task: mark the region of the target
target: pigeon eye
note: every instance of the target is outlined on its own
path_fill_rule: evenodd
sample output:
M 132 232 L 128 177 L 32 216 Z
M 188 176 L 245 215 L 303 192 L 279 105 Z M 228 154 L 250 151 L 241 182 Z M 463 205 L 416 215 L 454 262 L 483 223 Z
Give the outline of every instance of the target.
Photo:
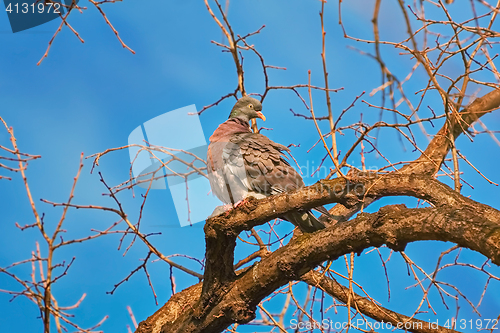
M 253 107 L 253 104 L 249 104 L 248 107 L 251 109 L 253 109 L 254 105 Z

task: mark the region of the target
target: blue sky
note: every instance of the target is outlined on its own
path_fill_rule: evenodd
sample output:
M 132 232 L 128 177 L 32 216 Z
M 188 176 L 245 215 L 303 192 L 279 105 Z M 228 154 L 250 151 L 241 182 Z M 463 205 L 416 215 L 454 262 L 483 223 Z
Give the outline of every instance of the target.
M 82 14 L 74 12 L 69 21 L 86 42 L 82 44 L 66 27 L 57 37 L 48 56 L 40 66 L 36 66 L 59 23 L 54 21 L 20 33 L 11 33 L 6 13 L 0 13 L 0 114 L 14 129 L 21 151 L 43 156 L 29 164 L 27 175 L 38 209 L 45 213 L 48 226 L 57 223 L 61 210 L 39 202 L 40 198 L 58 202 L 66 200 L 78 167 L 80 152 L 86 156 L 114 147 L 126 145 L 129 134 L 138 126 L 163 113 L 193 104 L 199 109 L 233 90 L 237 82 L 231 57 L 209 41 L 223 42 L 223 36 L 201 1 L 153 2 L 125 1 L 102 7 L 125 42 L 136 54 L 123 49 L 96 9 L 84 1 L 80 4 L 90 8 Z M 143 273 L 136 274 L 112 295 L 105 294 L 140 263 L 146 248 L 138 243 L 123 257 L 124 248 L 118 251 L 119 235 L 110 235 L 86 244 L 75 244 L 56 256 L 59 261 L 77 259 L 66 276 L 55 285 L 54 292 L 61 306 L 73 305 L 85 292 L 87 296 L 78 309 L 71 311 L 80 327 L 90 327 L 109 315 L 102 328 L 106 332 L 126 332 L 126 325 L 132 325 L 125 306 L 131 306 L 139 322 L 158 309 Z M 323 85 L 319 15 L 320 1 L 231 1 L 229 17 L 237 34 L 243 35 L 266 25 L 262 33 L 249 40 L 262 52 L 268 64 L 288 68 L 270 71 L 271 85 L 307 84 L 307 71 L 312 70 L 312 84 Z M 380 93 L 370 97 L 369 93 L 380 84 L 380 73 L 374 61 L 347 46 L 372 51 L 371 45 L 358 45 L 344 38 L 338 22 L 338 3 L 331 2 L 326 5 L 327 55 L 331 87 L 345 89 L 331 96 L 336 115 L 365 90 L 364 99 L 373 104 L 380 104 Z M 307 114 L 299 99 L 291 91 L 273 91 L 263 104 L 267 120 L 263 125 L 273 130 L 262 132 L 278 143 L 301 145 L 291 150 L 300 165 L 317 166 L 325 151 L 319 145 L 307 153 L 318 137 L 313 124 L 292 116 L 288 109 Z M 143 232 L 161 232 L 154 244 L 165 254 L 181 253 L 202 259 L 204 251 L 203 223 L 181 229 L 169 190 L 157 190 L 149 196 L 143 218 Z M 30 224 L 33 220 L 20 176 L 14 176 L 12 181 L 0 180 L 0 214 L 2 225 L 0 240 L 0 267 L 30 257 L 39 236 L 35 230 L 19 231 L 13 223 Z M 37 307 L 22 297 L 10 302 L 11 296 L 0 293 L 0 327 L 2 332 L 42 332 Z M 459 139 L 460 150 L 486 175 L 496 181 L 500 148 L 485 134 L 471 142 L 465 136 Z M 415 288 L 404 291 L 413 281 L 400 257 L 395 255 L 389 266 L 392 295 L 387 307 L 409 314 L 416 305 L 406 300 L 420 292 Z M 355 277 L 379 302 L 387 299 L 385 276 L 375 251 L 356 259 Z M 88 235 L 91 229 L 104 229 L 118 219 L 109 213 L 70 210 L 65 226 L 67 238 Z M 371 38 L 372 2 L 362 0 L 343 4 L 343 18 L 349 34 L 362 38 Z M 105 191 L 96 172 L 90 174 L 91 161 L 87 159 L 75 193 L 75 204 L 114 205 L 101 194 Z M 499 188 L 488 184 L 464 162 L 461 167 L 473 189 L 464 185 L 463 194 L 498 209 Z M 130 163 L 127 150 L 104 156 L 98 169 L 111 185 L 127 180 Z M 391 161 L 412 160 L 418 155 L 408 143 L 401 144 L 394 131 L 381 130 L 378 145 Z M 408 246 L 407 252 L 419 265 L 431 270 L 440 252 L 452 245 L 425 242 Z M 400 16 L 395 7 L 384 2 L 381 11 L 381 32 L 386 39 L 400 40 L 406 32 L 399 27 Z M 161 306 L 171 295 L 168 266 L 156 261 L 148 267 Z M 200 119 L 206 139 L 225 120 L 234 101 L 229 100 L 202 114 Z M 246 87 L 249 92 L 263 92 L 263 77 L 258 60 L 248 55 L 245 59 Z M 484 277 L 469 272 L 463 283 L 455 281 L 457 273 L 443 273 L 442 280 L 458 282 L 476 301 L 484 284 Z M 359 102 L 339 125 L 346 125 L 361 119 L 372 124 L 379 119 L 379 111 Z M 385 49 L 383 54 L 391 70 L 404 79 L 412 63 L 409 57 L 399 56 L 397 51 Z M 492 283 L 481 308 L 484 318 L 496 318 L 500 304 L 499 284 Z M 119 197 L 134 220 L 144 191 L 137 189 L 135 199 L 129 191 Z M 418 70 L 406 85 L 410 96 L 426 84 L 427 78 L 423 70 Z M 346 152 L 355 140 L 353 133 L 346 130 L 338 139 L 340 152 Z M 194 283 L 196 279 L 174 270 L 178 291 Z M 326 115 L 323 93 L 314 92 L 315 108 L 318 116 Z M 383 159 L 372 154 L 367 156 L 367 167 L 380 168 L 386 164 Z M 482 118 L 491 130 L 499 129 L 498 112 Z M 16 282 L 0 274 L 0 289 L 18 290 Z M 374 211 L 383 204 L 404 202 L 414 206 L 414 200 L 404 199 L 383 199 L 368 211 Z M 443 107 L 438 96 L 430 94 L 424 102 L 438 111 Z M 174 260 L 200 272 L 199 264 L 180 258 Z M 463 257 L 480 263 L 483 257 L 465 250 Z M 451 75 L 461 69 L 458 60 L 444 70 Z M 460 311 L 466 319 L 474 318 L 465 302 Z M 15 272 L 29 279 L 31 267 L 25 266 Z M 416 140 L 424 147 L 427 139 L 415 128 Z M 0 144 L 8 146 L 8 135 L 0 129 Z M 359 154 L 353 154 L 348 163 L 360 167 Z M 435 120 L 435 129 L 426 124 L 428 133 L 434 133 L 443 123 Z M 458 7 L 450 9 L 459 19 L 466 14 Z M 282 222 L 278 229 L 284 233 L 292 229 L 288 223 Z M 444 311 L 443 318 L 455 316 L 453 303 L 450 311 Z M 432 295 L 437 310 L 441 307 L 437 295 Z M 384 121 L 393 121 L 392 115 L 384 115 Z M 334 268 L 343 271 L 341 259 Z M 422 314 L 424 320 L 435 318 L 429 314 Z M 319 178 L 306 178 L 307 185 Z M 422 117 L 431 115 L 422 108 Z M 237 253 L 246 252 L 242 246 Z M 328 124 L 322 124 L 324 133 Z

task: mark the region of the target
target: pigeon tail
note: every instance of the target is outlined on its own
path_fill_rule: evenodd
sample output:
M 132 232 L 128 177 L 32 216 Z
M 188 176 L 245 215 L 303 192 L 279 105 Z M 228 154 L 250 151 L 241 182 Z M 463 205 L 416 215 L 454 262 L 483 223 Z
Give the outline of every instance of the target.
M 304 232 L 310 233 L 326 228 L 324 224 L 318 220 L 318 218 L 313 215 L 311 211 L 304 212 L 298 211 L 292 211 L 283 216 L 284 218 L 298 227 Z

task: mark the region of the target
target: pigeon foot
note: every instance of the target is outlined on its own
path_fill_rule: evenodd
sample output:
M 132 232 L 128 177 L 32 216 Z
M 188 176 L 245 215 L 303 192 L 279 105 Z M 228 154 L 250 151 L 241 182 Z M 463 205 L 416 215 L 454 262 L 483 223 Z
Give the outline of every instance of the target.
M 245 198 L 239 201 L 234 204 L 234 208 L 236 208 L 245 204 L 249 201 L 247 200 L 249 199 Z

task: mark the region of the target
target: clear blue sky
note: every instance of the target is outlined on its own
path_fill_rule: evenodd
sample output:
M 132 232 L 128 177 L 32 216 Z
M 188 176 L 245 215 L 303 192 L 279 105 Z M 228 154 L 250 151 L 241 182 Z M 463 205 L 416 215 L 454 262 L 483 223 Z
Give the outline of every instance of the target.
M 14 128 L 20 149 L 25 152 L 42 155 L 42 159 L 30 163 L 27 173 L 34 198 L 48 225 L 57 223 L 61 210 L 39 202 L 40 198 L 61 202 L 67 199 L 82 151 L 86 156 L 111 148 L 125 145 L 132 130 L 149 120 L 168 111 L 193 104 L 199 109 L 235 89 L 237 83 L 232 58 L 209 41 L 223 42 L 223 36 L 201 1 L 126 1 L 102 6 L 125 42 L 136 54 L 123 49 L 96 9 L 83 0 L 80 4 L 90 8 L 82 14 L 73 12 L 69 21 L 85 41 L 84 45 L 65 27 L 55 40 L 48 57 L 40 66 L 36 66 L 59 23 L 54 21 L 13 35 L 5 11 L 0 15 L 0 115 Z M 109 316 L 102 328 L 106 332 L 126 332 L 126 324 L 132 325 L 125 306 L 131 306 L 139 322 L 158 309 L 143 273 L 136 274 L 112 295 L 105 294 L 140 263 L 146 248 L 139 243 L 123 258 L 124 249 L 117 251 L 120 236 L 114 235 L 70 247 L 58 255 L 57 260 L 77 259 L 66 276 L 55 285 L 54 292 L 61 306 L 73 305 L 84 292 L 88 295 L 78 309 L 70 311 L 79 325 L 86 328 Z M 260 50 L 270 65 L 286 67 L 286 71 L 271 71 L 271 85 L 307 84 L 307 70 L 312 70 L 312 84 L 322 85 L 319 1 L 231 1 L 229 17 L 237 34 L 242 35 L 267 25 L 261 34 L 249 40 Z M 374 104 L 380 104 L 380 93 L 370 98 L 369 93 L 380 84 L 380 75 L 373 60 L 346 46 L 355 44 L 344 39 L 338 21 L 338 3 L 330 2 L 326 7 L 327 53 L 331 87 L 345 89 L 331 97 L 337 115 L 365 90 L 364 99 Z M 313 169 L 325 153 L 320 146 L 307 153 L 318 137 L 313 124 L 292 116 L 288 109 L 306 113 L 299 99 L 290 91 L 270 92 L 264 104 L 267 121 L 262 125 L 273 130 L 262 132 L 278 143 L 301 145 L 291 150 L 300 165 Z M 13 223 L 30 224 L 33 219 L 20 177 L 16 175 L 12 181 L 0 180 L 0 267 L 29 258 L 39 237 L 37 230 L 19 231 Z M 181 253 L 202 259 L 204 252 L 203 224 L 180 228 L 169 190 L 156 190 L 149 196 L 143 219 L 143 232 L 161 232 L 154 242 L 164 254 Z M 0 332 L 42 332 L 37 306 L 22 297 L 10 302 L 11 295 L 0 293 Z M 461 152 L 494 181 L 500 181 L 497 175 L 500 149 L 486 134 L 471 143 L 464 136 L 459 140 Z M 415 288 L 404 291 L 413 282 L 399 256 L 395 255 L 389 266 L 392 293 L 388 308 L 411 314 L 416 305 L 407 299 L 420 292 Z M 356 259 L 355 278 L 379 301 L 387 303 L 385 275 L 375 251 Z M 65 226 L 65 238 L 87 236 L 91 229 L 104 229 L 117 219 L 111 213 L 70 211 Z M 372 1 L 343 2 L 343 17 L 350 34 L 362 38 L 371 38 Z M 106 191 L 95 174 L 90 174 L 91 161 L 87 159 L 76 191 L 75 204 L 114 205 L 100 194 Z M 488 184 L 464 163 L 465 178 L 475 188 L 464 187 L 463 194 L 499 209 L 500 188 Z M 98 169 L 111 185 L 128 179 L 129 153 L 122 151 L 104 157 Z M 391 161 L 412 160 L 418 155 L 408 143 L 401 144 L 395 132 L 381 130 L 379 146 Z M 396 8 L 384 1 L 379 20 L 384 38 L 399 40 L 405 35 Z M 409 245 L 407 251 L 418 264 L 428 269 L 434 267 L 438 253 L 451 245 L 425 243 Z M 148 265 L 160 306 L 171 296 L 168 265 L 158 262 Z M 200 115 L 206 138 L 227 116 L 232 105 L 232 99 Z M 263 80 L 258 60 L 249 55 L 245 58 L 246 86 L 248 92 L 262 92 Z M 492 284 L 481 308 L 484 318 L 496 318 L 500 307 L 500 283 Z M 378 121 L 379 111 L 358 102 L 340 125 L 358 121 L 362 112 L 364 122 Z M 409 59 L 387 51 L 385 55 L 390 68 L 403 79 L 412 63 Z M 485 280 L 470 272 L 459 284 L 476 302 Z M 128 192 L 120 196 L 126 208 L 136 219 L 142 191 L 137 189 L 135 200 Z M 427 83 L 424 71 L 417 71 L 407 86 L 410 97 Z M 178 291 L 198 281 L 174 269 Z M 339 138 L 339 149 L 345 153 L 356 139 L 350 131 Z M 315 93 L 315 108 L 318 116 L 326 114 L 323 93 Z M 483 118 L 491 130 L 499 129 L 500 115 L 494 113 Z M 373 154 L 367 157 L 367 167 L 378 169 L 387 163 Z M 0 289 L 20 289 L 13 280 L 0 274 Z M 432 96 L 425 101 L 438 112 L 443 108 L 440 99 Z M 475 319 L 467 305 L 461 303 L 461 318 Z M 183 258 L 175 260 L 201 272 L 199 265 Z M 14 272 L 28 279 L 32 267 L 26 266 Z M 481 262 L 481 256 L 465 250 L 464 258 Z M 450 309 L 439 318 L 450 318 L 455 315 L 453 302 L 449 302 Z M 373 211 L 384 204 L 402 201 L 388 198 L 369 209 Z M 8 135 L 0 129 L 0 144 L 8 146 Z M 359 155 L 354 153 L 348 163 L 360 167 Z M 418 142 L 424 147 L 427 139 L 415 128 Z M 451 271 L 442 275 L 443 280 L 454 281 L 456 274 Z M 443 308 L 437 294 L 432 296 L 436 310 Z M 460 69 L 460 62 L 446 69 L 451 75 Z M 436 128 L 426 127 L 433 134 L 443 123 L 435 121 Z M 372 51 L 371 45 L 355 45 L 363 50 Z M 283 223 L 279 230 L 292 230 L 290 225 Z M 306 180 L 307 185 L 317 181 L 318 177 Z M 429 313 L 420 318 L 435 320 Z M 344 264 L 340 260 L 336 268 L 341 271 Z M 462 16 L 459 6 L 452 12 Z M 394 121 L 392 115 L 383 119 Z

